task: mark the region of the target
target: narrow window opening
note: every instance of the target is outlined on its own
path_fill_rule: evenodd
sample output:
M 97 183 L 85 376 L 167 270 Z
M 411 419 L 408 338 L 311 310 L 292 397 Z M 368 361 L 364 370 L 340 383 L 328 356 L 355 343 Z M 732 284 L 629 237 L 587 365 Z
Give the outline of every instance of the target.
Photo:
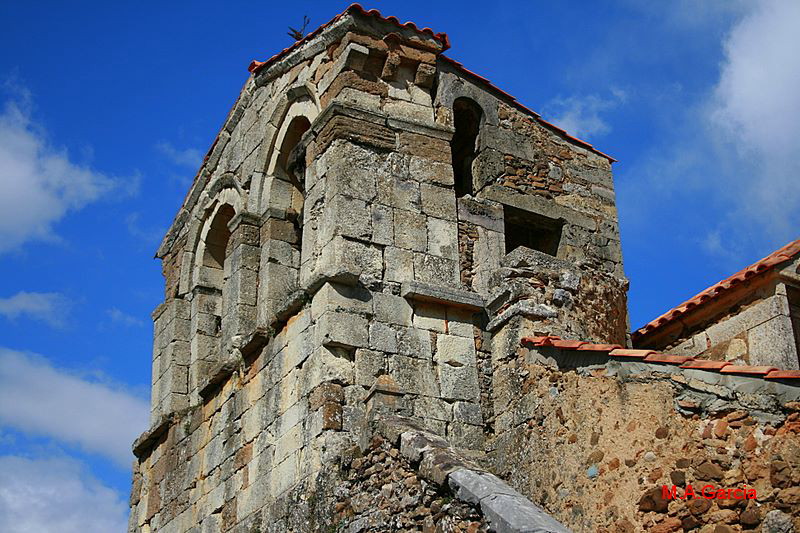
M 293 118 L 288 127 L 284 136 L 278 157 L 278 167 L 291 182 L 302 191 L 304 187 L 303 179 L 304 175 L 304 154 L 302 150 L 295 150 L 304 133 L 310 128 L 310 122 L 305 116 L 298 116 Z
M 562 221 L 508 206 L 504 206 L 505 246 L 505 252 L 509 253 L 520 246 L 539 251 L 552 256 L 557 256 L 561 235 Z
M 305 178 L 305 151 L 299 143 L 302 137 L 311 125 L 309 120 L 303 116 L 296 116 L 289 124 L 282 142 L 278 157 L 278 167 L 284 175 L 294 186 L 291 204 L 287 214 L 294 227 L 296 237 L 294 245 L 298 250 L 302 250 L 302 231 Z
M 232 206 L 225 203 L 217 212 L 211 223 L 205 238 L 205 249 L 203 259 L 203 265 L 206 270 L 207 277 L 212 283 L 213 287 L 221 290 L 226 274 L 226 260 L 230 252 L 228 249 L 231 235 L 228 225 L 234 216 L 235 212 Z
M 472 164 L 476 154 L 476 143 L 480 128 L 482 113 L 480 106 L 472 100 L 463 97 L 455 100 L 453 106 L 454 124 L 455 132 L 451 141 L 451 149 L 455 186 L 456 197 L 460 197 L 474 193 L 472 169 Z

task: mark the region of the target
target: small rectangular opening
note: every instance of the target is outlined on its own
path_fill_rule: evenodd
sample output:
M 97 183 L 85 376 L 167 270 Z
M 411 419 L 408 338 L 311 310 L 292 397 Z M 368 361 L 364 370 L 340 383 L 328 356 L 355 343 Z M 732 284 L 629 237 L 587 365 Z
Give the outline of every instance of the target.
M 552 256 L 557 256 L 563 223 L 564 222 L 520 209 L 504 205 L 505 247 L 505 252 L 508 253 L 521 246 L 536 250 Z

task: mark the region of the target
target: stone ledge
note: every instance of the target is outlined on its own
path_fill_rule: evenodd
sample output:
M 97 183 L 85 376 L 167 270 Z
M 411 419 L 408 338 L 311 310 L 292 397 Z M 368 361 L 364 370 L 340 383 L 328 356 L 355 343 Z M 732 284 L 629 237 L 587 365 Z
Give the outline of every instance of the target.
M 556 318 L 558 314 L 554 308 L 548 305 L 528 300 L 525 300 L 514 303 L 500 313 L 487 324 L 486 329 L 490 332 L 494 332 L 512 318 L 516 316 L 522 316 L 536 320 Z
M 333 102 L 318 115 L 310 127 L 315 136 L 319 135 L 326 123 L 335 116 L 345 116 L 357 120 L 362 121 L 389 128 L 396 131 L 407 131 L 445 140 L 449 140 L 452 136 L 454 129 L 435 123 L 422 123 L 395 117 L 390 117 L 383 113 L 374 111 L 351 104 L 345 105 L 338 102 Z
M 450 446 L 445 439 L 425 430 L 414 420 L 399 416 L 386 416 L 376 421 L 376 431 L 400 449 L 400 454 L 413 464 L 417 464 L 420 476 L 441 486 L 448 486 L 459 500 L 478 506 L 490 525 L 491 530 L 500 533 L 567 533 L 571 531 L 499 478 L 471 462 Z
M 235 372 L 239 369 L 240 363 L 238 360 L 230 360 L 219 363 L 212 368 L 209 373 L 210 377 L 203 382 L 199 388 L 199 396 L 205 400 L 209 398 L 219 387 L 223 383 Z
M 432 285 L 415 281 L 403 283 L 401 287 L 401 296 L 407 299 L 412 300 L 435 303 L 453 307 L 460 307 L 475 311 L 481 311 L 484 307 L 484 302 L 480 295 L 471 291 L 446 287 Z
M 531 502 L 523 495 L 512 488 L 494 474 L 467 469 L 459 469 L 450 473 L 448 480 L 449 485 L 459 499 L 480 507 L 494 529 L 499 532 L 566 532 L 571 531 L 555 520 L 542 509 Z
M 557 521 L 540 508 L 525 498 L 505 495 L 493 495 L 481 500 L 480 505 L 481 509 L 493 530 L 499 533 L 569 533 L 572 531 Z
M 151 428 L 142 433 L 134 442 L 132 446 L 132 453 L 138 458 L 143 458 L 153 445 L 169 428 L 174 422 L 176 418 L 176 413 L 170 413 L 160 417 L 156 423 L 151 426 Z

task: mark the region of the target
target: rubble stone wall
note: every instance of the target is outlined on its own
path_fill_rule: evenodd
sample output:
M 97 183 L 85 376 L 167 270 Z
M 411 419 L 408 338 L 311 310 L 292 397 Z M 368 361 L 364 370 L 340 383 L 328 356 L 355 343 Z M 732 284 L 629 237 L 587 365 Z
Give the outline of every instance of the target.
M 800 389 L 755 377 L 729 375 L 628 360 L 612 360 L 587 352 L 563 352 L 550 348 L 520 349 L 506 357 L 494 354 L 494 437 L 487 445 L 496 473 L 575 531 L 687 531 L 716 532 L 749 531 L 789 531 L 800 523 Z M 680 495 L 690 484 L 698 494 L 709 484 L 718 489 L 755 488 L 758 499 L 708 499 L 664 500 L 661 485 L 676 485 Z

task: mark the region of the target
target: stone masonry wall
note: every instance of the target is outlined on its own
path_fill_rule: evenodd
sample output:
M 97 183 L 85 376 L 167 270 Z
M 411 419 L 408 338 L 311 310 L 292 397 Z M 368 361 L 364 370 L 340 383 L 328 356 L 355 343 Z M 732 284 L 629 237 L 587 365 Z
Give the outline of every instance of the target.
M 495 353 L 494 398 L 494 438 L 487 444 L 497 474 L 576 531 L 620 532 L 645 530 L 663 532 L 694 531 L 721 533 L 739 531 L 789 531 L 800 526 L 800 389 L 757 377 L 727 376 L 700 370 L 683 370 L 675 366 L 626 360 L 612 360 L 586 352 L 569 352 L 546 348 L 520 348 L 504 357 Z M 695 499 L 664 501 L 660 488 L 664 485 L 676 485 L 680 495 L 689 484 L 699 493 L 706 484 L 725 489 L 754 488 L 758 499 Z
M 681 329 L 680 333 L 670 334 L 666 331 L 664 340 L 644 341 L 650 344 L 656 343 L 658 348 L 682 355 L 702 356 L 712 360 L 739 361 L 744 364 L 767 365 L 789 369 L 800 368 L 790 306 L 787 296 L 787 285 L 770 278 L 755 286 L 744 287 L 737 300 L 732 296 L 712 306 L 718 312 L 704 320 L 686 321 L 689 325 Z
M 510 100 L 440 58 L 446 39 L 351 8 L 277 61 L 253 70 L 159 250 L 167 284 L 165 302 L 154 312 L 152 427 L 134 445 L 137 458 L 131 502 L 130 531 L 315 531 L 332 524 L 330 489 L 339 482 L 341 452 L 369 441 L 368 419 L 386 411 L 408 417 L 457 448 L 480 454 L 495 418 L 492 333 L 517 315 L 532 320 L 549 317 L 548 332 L 567 334 L 573 330 L 611 341 L 624 335 L 626 283 L 623 276 L 609 159 L 520 111 Z M 453 134 L 452 99 L 470 95 L 483 109 L 474 194 L 456 199 L 450 144 Z M 559 220 L 563 227 L 557 254 L 543 259 L 520 248 L 507 257 L 504 244 L 504 205 Z M 534 165 L 512 179 L 502 174 L 518 165 Z M 465 509 L 453 508 L 471 522 L 482 523 Z M 538 194 L 540 180 L 548 180 L 548 194 Z M 500 175 L 490 163 L 499 157 L 503 162 Z

